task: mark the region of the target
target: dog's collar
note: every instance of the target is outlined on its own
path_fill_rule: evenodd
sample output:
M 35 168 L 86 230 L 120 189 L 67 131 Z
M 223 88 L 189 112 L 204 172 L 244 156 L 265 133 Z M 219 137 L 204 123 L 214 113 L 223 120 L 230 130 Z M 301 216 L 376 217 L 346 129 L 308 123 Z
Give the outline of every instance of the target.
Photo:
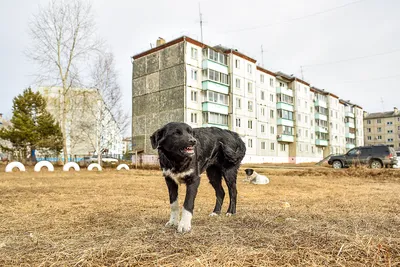
M 252 179 L 256 178 L 258 174 L 254 171 L 252 175 L 248 176 L 251 180 Z

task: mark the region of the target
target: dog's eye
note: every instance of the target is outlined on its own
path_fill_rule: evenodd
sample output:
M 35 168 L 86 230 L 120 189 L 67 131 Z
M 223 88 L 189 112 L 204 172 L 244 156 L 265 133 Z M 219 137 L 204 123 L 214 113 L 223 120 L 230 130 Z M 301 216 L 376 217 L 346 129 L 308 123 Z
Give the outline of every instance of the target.
M 192 129 L 188 128 L 187 127 L 187 132 L 190 134 L 192 134 Z
M 178 129 L 177 129 L 175 133 L 175 134 L 180 135 L 182 135 L 182 131 Z

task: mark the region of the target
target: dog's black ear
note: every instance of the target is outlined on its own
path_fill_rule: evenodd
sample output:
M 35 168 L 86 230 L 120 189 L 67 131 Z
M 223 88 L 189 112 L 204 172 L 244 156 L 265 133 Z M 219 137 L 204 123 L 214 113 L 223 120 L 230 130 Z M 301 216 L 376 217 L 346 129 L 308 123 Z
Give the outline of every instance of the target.
M 165 132 L 164 128 L 163 128 L 154 132 L 150 137 L 152 148 L 155 149 L 159 147 L 162 143 L 165 138 L 164 137 L 164 132 Z

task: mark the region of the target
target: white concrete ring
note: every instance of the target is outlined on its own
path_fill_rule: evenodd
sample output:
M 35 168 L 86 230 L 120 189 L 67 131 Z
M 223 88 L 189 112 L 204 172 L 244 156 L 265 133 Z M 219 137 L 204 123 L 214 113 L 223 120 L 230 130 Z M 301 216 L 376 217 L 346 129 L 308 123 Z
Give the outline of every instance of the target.
M 17 168 L 22 172 L 26 171 L 25 167 L 22 163 L 18 162 L 12 162 L 8 163 L 5 169 L 5 172 L 12 172 L 13 168 Z
M 43 168 L 41 167 L 47 167 L 48 171 L 53 172 L 54 170 L 54 166 L 48 161 L 39 161 L 41 162 L 37 162 L 34 168 L 35 173 L 36 172 L 41 172 L 39 171 Z
M 69 170 L 71 167 L 74 168 L 75 171 L 80 171 L 80 168 L 78 164 L 74 162 L 70 162 L 66 163 L 63 167 L 63 171 L 69 171 Z
M 102 168 L 100 164 L 96 163 L 91 163 L 87 168 L 88 171 L 92 171 L 94 169 L 92 168 L 97 168 L 98 171 L 102 171 Z

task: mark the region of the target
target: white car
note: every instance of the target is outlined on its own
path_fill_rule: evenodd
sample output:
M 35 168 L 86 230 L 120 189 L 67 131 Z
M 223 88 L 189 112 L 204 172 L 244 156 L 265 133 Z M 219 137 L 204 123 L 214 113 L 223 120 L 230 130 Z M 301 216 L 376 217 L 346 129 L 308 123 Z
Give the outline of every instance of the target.
M 101 159 L 103 163 L 114 164 L 118 164 L 119 162 L 119 160 L 110 156 L 106 155 L 105 155 L 101 157 Z M 95 155 L 91 157 L 91 161 L 93 162 L 97 162 L 98 158 L 97 159 L 97 155 Z

